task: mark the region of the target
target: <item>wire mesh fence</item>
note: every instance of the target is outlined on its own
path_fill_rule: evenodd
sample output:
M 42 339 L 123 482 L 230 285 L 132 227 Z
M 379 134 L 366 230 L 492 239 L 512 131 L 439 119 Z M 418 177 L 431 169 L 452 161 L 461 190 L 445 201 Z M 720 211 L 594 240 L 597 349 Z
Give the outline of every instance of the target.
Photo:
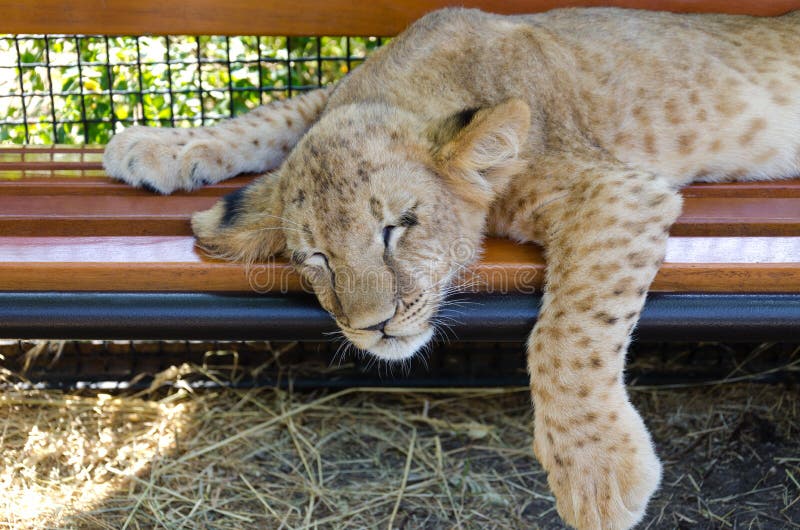
M 364 60 L 370 52 L 384 43 L 385 39 L 372 37 L 178 36 L 130 36 L 0 35 L 0 142 L 23 144 L 104 144 L 115 133 L 133 124 L 157 126 L 199 126 L 237 115 L 276 98 L 290 97 L 295 93 L 335 82 Z

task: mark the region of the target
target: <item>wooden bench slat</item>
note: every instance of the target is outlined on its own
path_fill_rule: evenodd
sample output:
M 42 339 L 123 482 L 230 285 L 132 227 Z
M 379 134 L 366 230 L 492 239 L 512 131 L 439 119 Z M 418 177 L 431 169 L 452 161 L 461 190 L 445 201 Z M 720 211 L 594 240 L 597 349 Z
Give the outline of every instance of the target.
M 153 196 L 151 192 L 135 188 L 106 176 L 99 164 L 88 165 L 79 167 L 64 163 L 63 169 L 41 168 L 33 164 L 17 163 L 13 164 L 0 162 L 0 195 L 36 195 L 71 194 L 70 188 L 74 188 L 80 194 L 91 188 L 94 194 L 114 195 L 125 194 L 144 196 Z M 708 184 L 700 183 L 687 186 L 680 191 L 685 198 L 800 198 L 800 178 L 776 181 Z M 185 192 L 177 192 L 172 195 L 209 195 L 220 196 L 245 185 L 256 177 L 252 175 L 243 175 L 209 186 L 198 189 L 189 194 Z
M 502 2 L 495 0 L 407 0 L 401 4 L 388 0 L 374 0 L 367 2 L 341 2 L 326 0 L 272 0 L 268 2 L 253 0 L 136 0 L 106 0 L 102 2 L 91 2 L 84 0 L 38 0 L 34 1 L 0 0 L 0 10 L 3 14 L 3 31 L 14 33 L 116 34 L 122 35 L 153 34 L 295 35 L 395 35 L 426 12 L 445 6 L 479 7 L 491 11 L 508 14 L 542 11 L 556 7 L 605 5 L 689 12 L 718 12 L 760 15 L 776 15 L 800 8 L 798 0 L 773 0 L 766 2 L 755 0 L 708 0 L 701 2 L 685 0 L 507 0 Z
M 146 263 L 150 262 L 187 263 L 224 263 L 207 256 L 195 246 L 193 236 L 109 236 L 87 237 L 30 237 L 2 236 L 0 240 L 0 262 L 54 263 L 59 262 L 82 263 Z M 800 263 L 800 235 L 793 237 L 669 237 L 666 261 L 672 263 L 731 263 L 748 264 L 771 263 Z M 483 261 L 501 266 L 543 262 L 542 254 L 534 244 L 518 244 L 506 239 L 488 238 Z
M 138 194 L 126 192 L 118 195 L 94 195 L 71 193 L 52 195 L 0 195 L 0 235 L 39 236 L 160 235 L 190 235 L 189 218 L 193 212 L 209 208 L 217 199 L 218 193 L 184 194 L 169 196 L 159 196 L 139 190 Z M 670 232 L 676 236 L 788 236 L 800 234 L 800 198 L 772 198 L 768 199 L 731 197 L 727 198 L 690 197 L 685 200 L 683 213 Z M 220 195 L 224 190 L 216 188 Z
M 300 288 L 299 280 L 284 261 L 256 265 L 248 270 L 242 265 L 210 259 L 194 246 L 193 237 L 167 237 L 30 238 L 0 237 L 0 290 L 41 291 L 53 290 L 66 291 L 250 291 L 269 292 L 294 291 Z M 651 289 L 684 292 L 774 292 L 800 290 L 800 237 L 787 238 L 669 238 L 667 258 Z M 525 292 L 541 288 L 545 265 L 541 249 L 534 245 L 520 245 L 504 239 L 488 239 L 482 261 L 475 267 L 476 289 L 497 292 Z
M 0 195 L 34 195 L 73 194 L 112 195 L 127 194 L 141 196 L 153 196 L 150 192 L 136 189 L 106 177 L 102 170 L 102 146 L 77 146 L 59 145 L 55 146 L 0 146 Z M 733 197 L 744 198 L 800 198 L 800 179 L 773 181 L 725 183 L 701 183 L 688 186 L 682 190 L 684 197 L 691 198 Z M 212 186 L 205 187 L 188 194 L 179 191 L 174 195 L 221 196 L 250 182 L 255 176 L 237 177 Z

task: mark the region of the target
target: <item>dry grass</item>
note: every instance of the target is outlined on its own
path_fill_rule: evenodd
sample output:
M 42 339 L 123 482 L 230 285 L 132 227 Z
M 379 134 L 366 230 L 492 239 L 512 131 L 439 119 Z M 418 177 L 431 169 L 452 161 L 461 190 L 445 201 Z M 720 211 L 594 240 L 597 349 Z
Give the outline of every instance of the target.
M 0 396 L 2 448 L 0 478 L 0 528 L 271 528 L 384 528 L 469 529 L 560 528 L 543 472 L 532 458 L 529 401 L 526 389 L 459 390 L 455 389 L 351 389 L 339 392 L 295 392 L 272 389 L 193 389 L 180 383 L 198 368 L 185 366 L 164 373 L 158 382 L 172 381 L 173 386 L 140 394 L 116 395 L 9 389 Z M 736 384 L 668 389 L 634 389 L 634 399 L 652 429 L 666 468 L 664 484 L 641 528 L 800 528 L 800 398 L 796 386 Z

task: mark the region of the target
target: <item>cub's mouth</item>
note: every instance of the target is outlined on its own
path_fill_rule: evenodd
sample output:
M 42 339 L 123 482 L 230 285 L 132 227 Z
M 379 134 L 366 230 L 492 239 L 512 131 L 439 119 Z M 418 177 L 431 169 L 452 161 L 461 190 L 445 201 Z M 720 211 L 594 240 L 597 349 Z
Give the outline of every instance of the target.
M 413 357 L 416 353 L 432 339 L 434 332 L 433 327 L 429 325 L 419 332 L 401 335 L 388 335 L 381 331 L 374 331 L 364 332 L 360 330 L 347 331 L 343 330 L 344 334 L 350 341 L 355 346 L 370 353 L 383 360 L 390 361 L 399 361 Z
M 411 358 L 432 339 L 435 333 L 435 317 L 439 309 L 439 301 L 438 297 L 420 294 L 405 300 L 399 301 L 395 315 L 378 327 L 363 329 L 354 329 L 342 324 L 337 318 L 337 324 L 342 331 L 344 336 L 356 347 L 386 361 L 400 361 Z

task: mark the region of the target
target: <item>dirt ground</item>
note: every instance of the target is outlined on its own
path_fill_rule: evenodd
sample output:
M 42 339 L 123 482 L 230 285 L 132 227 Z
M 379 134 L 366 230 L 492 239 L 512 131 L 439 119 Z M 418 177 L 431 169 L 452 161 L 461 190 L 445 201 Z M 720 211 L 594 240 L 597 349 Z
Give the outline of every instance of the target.
M 270 388 L 206 388 L 185 383 L 202 368 L 185 365 L 160 373 L 152 391 L 118 392 L 36 390 L 8 385 L 0 396 L 0 528 L 339 529 L 359 528 L 470 529 L 561 528 L 544 474 L 531 452 L 531 412 L 526 388 L 459 389 L 355 388 L 338 391 L 295 391 Z M 800 390 L 795 383 L 739 383 L 631 388 L 633 399 L 653 433 L 665 470 L 663 485 L 650 506 L 642 529 L 800 529 Z M 224 376 L 204 371 L 211 379 Z

